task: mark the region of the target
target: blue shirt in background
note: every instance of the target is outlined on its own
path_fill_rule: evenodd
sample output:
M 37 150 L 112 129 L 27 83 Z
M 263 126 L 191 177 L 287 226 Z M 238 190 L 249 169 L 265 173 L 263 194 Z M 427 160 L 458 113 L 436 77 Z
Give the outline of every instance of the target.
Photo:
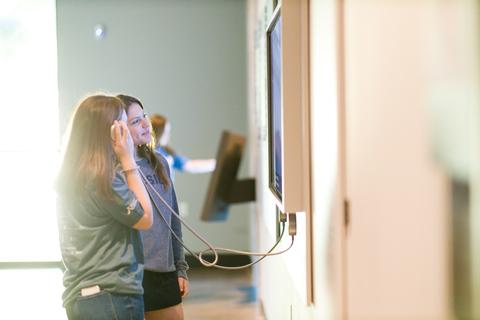
M 191 159 L 177 153 L 173 153 L 175 154 L 173 156 L 167 152 L 161 147 L 159 146 L 154 149 L 163 156 L 164 156 L 168 163 L 170 168 L 170 173 L 171 179 L 173 183 L 175 182 L 174 175 L 174 169 L 179 170 L 177 171 L 183 172 L 184 165 Z

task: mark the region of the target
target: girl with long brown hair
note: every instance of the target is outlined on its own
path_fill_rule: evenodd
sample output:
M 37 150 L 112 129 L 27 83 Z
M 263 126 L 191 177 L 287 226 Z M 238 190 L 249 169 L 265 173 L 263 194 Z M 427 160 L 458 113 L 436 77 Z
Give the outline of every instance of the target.
M 182 226 L 180 221 L 173 215 L 165 204 L 158 198 L 157 193 L 178 214 L 178 205 L 174 186 L 170 177 L 171 173 L 166 159 L 155 151 L 155 142 L 152 138 L 150 122 L 146 115 L 143 105 L 139 99 L 125 95 L 117 95 L 125 104 L 127 112 L 127 125 L 134 141 L 136 162 L 143 174 L 150 183 L 148 187 L 154 204 L 154 222 L 152 228 L 142 231 L 146 263 L 143 283 L 146 320 L 184 320 L 182 301 L 188 294 L 188 280 L 187 275 L 188 265 L 185 260 L 184 251 L 182 244 Z M 168 226 L 173 230 L 178 239 L 173 236 Z
M 85 98 L 76 109 L 69 126 L 70 131 L 56 183 L 56 191 L 58 195 L 58 216 L 59 234 L 62 257 L 65 266 L 63 304 L 70 320 L 81 319 L 129 319 L 143 319 L 144 312 L 142 280 L 145 261 L 140 230 L 148 229 L 153 223 L 152 205 L 142 181 L 135 162 L 133 140 L 126 124 L 127 118 L 124 103 L 116 97 L 104 94 L 98 94 Z

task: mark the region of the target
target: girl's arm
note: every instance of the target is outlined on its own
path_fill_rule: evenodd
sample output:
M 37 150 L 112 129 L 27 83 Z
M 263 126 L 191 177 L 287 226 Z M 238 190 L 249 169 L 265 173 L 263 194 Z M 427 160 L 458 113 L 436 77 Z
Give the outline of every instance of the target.
M 144 215 L 136 224 L 132 226 L 134 229 L 145 230 L 150 228 L 153 224 L 153 212 L 151 202 L 149 196 L 141 179 L 140 173 L 137 171 L 141 169 L 131 170 L 125 171 L 128 187 L 133 191 L 144 211 Z M 122 167 L 125 169 L 137 167 L 134 160 L 132 165 L 129 161 L 124 164 L 121 160 Z
M 172 239 L 172 243 L 174 258 L 174 262 L 177 272 L 177 276 L 186 279 L 188 282 L 187 271 L 190 268 L 185 260 L 184 249 L 181 243 L 175 239 Z M 183 241 L 182 228 L 182 224 L 178 218 L 172 215 L 171 220 L 171 227 L 172 229 L 180 240 Z M 179 213 L 178 204 L 176 194 L 174 188 L 172 188 L 172 201 L 170 205 L 175 212 Z
M 185 163 L 183 167 L 183 171 L 189 173 L 204 173 L 211 172 L 215 169 L 216 165 L 216 159 L 192 159 Z
M 115 141 L 113 142 L 114 151 L 124 170 L 128 186 L 132 190 L 144 211 L 142 218 L 132 227 L 140 230 L 145 230 L 151 227 L 153 223 L 153 211 L 151 202 L 147 191 L 141 179 L 140 173 L 138 171 L 139 169 L 134 159 L 134 145 L 129 131 L 125 123 L 114 121 L 115 129 Z M 120 128 L 117 123 L 121 126 L 122 134 L 120 134 Z

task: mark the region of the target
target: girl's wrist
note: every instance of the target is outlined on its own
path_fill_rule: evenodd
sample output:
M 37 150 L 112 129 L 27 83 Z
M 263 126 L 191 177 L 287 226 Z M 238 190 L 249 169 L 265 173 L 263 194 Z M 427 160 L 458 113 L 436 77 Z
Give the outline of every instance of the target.
M 132 157 L 126 157 L 122 159 L 120 159 L 121 166 L 122 164 L 123 169 L 127 169 L 132 168 L 137 166 L 135 159 Z
M 131 171 L 135 171 L 141 167 L 137 166 L 134 166 L 136 167 L 126 168 L 122 169 L 121 172 L 126 173 Z

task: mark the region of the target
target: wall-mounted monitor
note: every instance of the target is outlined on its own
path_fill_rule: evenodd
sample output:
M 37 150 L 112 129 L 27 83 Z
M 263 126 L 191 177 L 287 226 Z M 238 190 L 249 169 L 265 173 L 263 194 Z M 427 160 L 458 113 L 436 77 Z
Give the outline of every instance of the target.
M 282 150 L 282 136 L 283 134 L 281 116 L 282 118 L 282 76 L 281 72 L 282 54 L 281 40 L 282 18 L 279 10 L 277 10 L 271 23 L 268 33 L 268 41 L 267 45 L 268 59 L 268 74 L 269 116 L 269 169 L 269 182 L 271 190 L 280 201 L 283 199 Z
M 304 160 L 308 155 L 308 141 L 306 128 L 305 107 L 304 95 L 305 75 L 302 69 L 303 56 L 301 39 L 300 6 L 298 1 L 285 1 L 282 5 L 278 5 L 266 31 L 267 65 L 268 122 L 269 160 L 269 188 L 279 209 L 284 213 L 305 211 L 305 193 L 310 192 L 305 185 L 306 180 L 304 166 L 309 162 Z
M 224 131 L 219 144 L 216 159 L 216 167 L 211 176 L 201 216 L 201 220 L 208 221 L 223 221 L 227 219 L 229 209 L 230 205 L 255 200 L 255 179 L 251 178 L 237 180 L 238 171 L 246 143 L 246 136 L 234 133 L 228 131 Z

